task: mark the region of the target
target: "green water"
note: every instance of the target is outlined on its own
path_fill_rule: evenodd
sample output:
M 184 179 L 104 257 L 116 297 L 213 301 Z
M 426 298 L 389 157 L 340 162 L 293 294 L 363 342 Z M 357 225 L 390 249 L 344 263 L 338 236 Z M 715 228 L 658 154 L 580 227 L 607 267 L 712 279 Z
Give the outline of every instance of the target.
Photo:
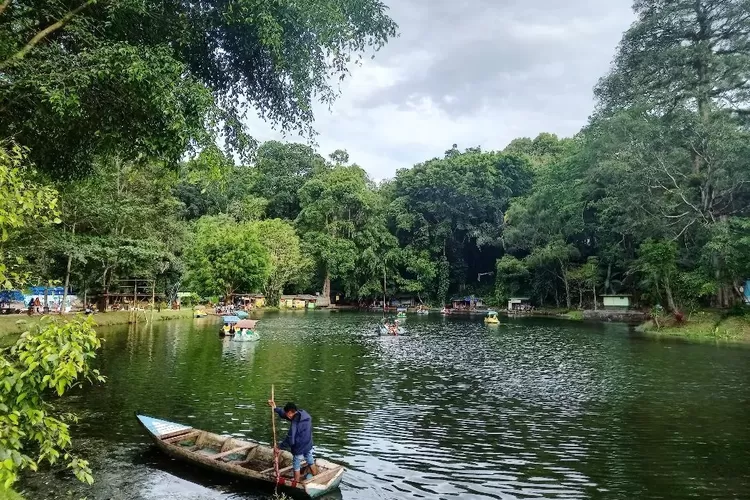
M 42 473 L 24 482 L 28 498 L 151 499 L 266 499 L 269 491 L 213 475 L 165 458 L 149 444 L 132 415 L 136 410 L 208 430 L 267 441 L 271 438 L 270 414 L 266 402 L 273 382 L 279 402 L 293 400 L 313 414 L 317 454 L 348 466 L 341 490 L 329 498 L 360 499 L 519 499 L 523 498 L 610 499 L 750 499 L 750 350 L 744 348 L 657 341 L 641 338 L 622 325 L 591 325 L 542 319 L 513 320 L 499 327 L 468 319 L 410 316 L 406 323 L 409 336 L 381 337 L 373 334 L 378 315 L 317 312 L 266 314 L 259 325 L 260 342 L 251 344 L 218 339 L 216 320 L 204 319 L 157 324 L 151 329 L 125 327 L 101 331 L 105 341 L 98 364 L 109 380 L 103 386 L 76 391 L 65 403 L 83 417 L 74 431 L 77 445 L 92 464 L 97 483 L 86 488 L 62 473 Z

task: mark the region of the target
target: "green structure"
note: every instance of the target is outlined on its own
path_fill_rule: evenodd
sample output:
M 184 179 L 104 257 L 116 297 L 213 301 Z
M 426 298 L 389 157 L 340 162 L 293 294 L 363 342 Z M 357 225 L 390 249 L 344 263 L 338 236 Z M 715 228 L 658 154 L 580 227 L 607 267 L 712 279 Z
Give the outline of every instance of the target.
M 611 294 L 607 295 L 603 295 L 601 296 L 604 308 L 614 310 L 625 310 L 629 309 L 630 305 L 630 295 L 624 294 Z

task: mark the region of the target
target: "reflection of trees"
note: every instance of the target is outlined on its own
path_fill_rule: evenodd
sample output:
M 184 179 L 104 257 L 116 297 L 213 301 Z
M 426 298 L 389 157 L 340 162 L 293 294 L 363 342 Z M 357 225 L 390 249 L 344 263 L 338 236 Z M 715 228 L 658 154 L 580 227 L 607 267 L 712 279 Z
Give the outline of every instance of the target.
M 347 436 L 361 425 L 362 417 L 346 411 L 359 406 L 363 391 L 367 391 L 370 383 L 363 367 L 368 349 L 355 336 L 335 334 L 342 328 L 341 317 L 312 313 L 297 315 L 265 315 L 259 328 L 261 339 L 258 343 L 223 341 L 217 335 L 218 323 L 172 322 L 156 323 L 150 327 L 103 329 L 105 341 L 99 360 L 103 372 L 108 378 L 107 384 L 88 391 L 84 399 L 87 412 L 103 416 L 114 425 L 141 436 L 131 413 L 136 410 L 218 432 L 240 433 L 250 438 L 269 441 L 271 436 L 270 416 L 266 401 L 269 397 L 271 383 L 275 384 L 278 404 L 292 399 L 312 414 L 316 427 L 316 442 L 323 447 L 336 449 L 347 445 Z M 110 433 L 111 427 L 92 422 L 97 434 L 108 435 L 110 439 L 122 439 Z M 361 317 L 353 315 L 344 320 L 362 321 Z
M 283 331 L 283 336 L 277 335 L 273 342 L 261 343 L 253 370 L 253 379 L 262 384 L 247 391 L 257 390 L 256 401 L 265 401 L 269 397 L 271 383 L 275 384 L 277 404 L 282 405 L 288 400 L 294 401 L 313 415 L 316 443 L 327 448 L 339 449 L 348 445 L 349 436 L 360 427 L 365 416 L 363 411 L 358 415 L 348 410 L 360 409 L 361 391 L 369 388 L 371 381 L 363 368 L 366 360 L 367 347 L 358 342 L 356 337 L 348 334 L 331 336 L 330 332 L 342 332 L 349 321 L 361 322 L 363 317 L 340 315 L 332 316 L 320 313 L 280 315 L 272 324 L 264 325 L 269 330 L 278 324 Z M 261 437 L 270 436 L 271 428 L 268 417 L 261 415 L 255 421 L 262 422 Z M 285 425 L 279 432 L 286 432 Z
M 717 349 L 713 346 L 675 344 L 666 350 L 663 344 L 649 340 L 631 343 L 622 361 L 628 369 L 628 377 L 621 382 L 631 388 L 626 391 L 613 389 L 608 401 L 590 406 L 581 420 L 581 426 L 588 434 L 591 451 L 586 463 L 580 467 L 600 485 L 623 497 L 689 498 L 723 496 L 741 498 L 750 498 L 750 487 L 746 481 L 747 447 L 750 431 L 746 424 L 747 411 L 747 355 L 739 350 Z

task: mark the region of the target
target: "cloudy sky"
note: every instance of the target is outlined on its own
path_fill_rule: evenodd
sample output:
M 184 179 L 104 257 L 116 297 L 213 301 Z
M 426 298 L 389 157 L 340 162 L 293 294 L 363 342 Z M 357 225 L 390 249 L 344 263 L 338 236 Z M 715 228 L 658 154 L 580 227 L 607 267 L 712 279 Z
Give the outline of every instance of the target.
M 352 161 L 362 165 L 375 180 L 392 177 L 396 170 L 441 155 L 455 143 L 462 149 L 479 145 L 486 149 L 501 149 L 514 138 L 552 132 L 562 136 L 574 134 L 585 123 L 593 108 L 592 86 L 607 70 L 621 36 L 634 19 L 629 0 L 385 0 L 399 26 L 400 36 L 360 66 L 352 69 L 352 76 L 341 85 L 342 95 L 330 111 L 321 105 L 316 112 L 319 151 L 325 156 L 336 149 L 347 149 Z M 260 120 L 249 122 L 252 133 L 260 140 L 283 138 Z M 302 140 L 288 135 L 284 140 Z

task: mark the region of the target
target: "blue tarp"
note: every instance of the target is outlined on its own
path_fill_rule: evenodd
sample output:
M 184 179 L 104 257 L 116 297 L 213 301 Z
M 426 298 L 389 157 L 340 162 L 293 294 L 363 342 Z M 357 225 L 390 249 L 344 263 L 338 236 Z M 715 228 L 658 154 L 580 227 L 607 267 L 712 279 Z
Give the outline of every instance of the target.
M 744 294 L 745 302 L 750 305 L 750 280 L 747 280 L 744 287 Z
M 17 290 L 5 290 L 0 292 L 0 302 L 13 302 L 17 301 L 24 302 L 25 300 L 23 293 Z
M 31 295 L 45 295 L 45 288 L 47 291 L 47 295 L 54 296 L 58 295 L 60 296 L 64 295 L 64 287 L 30 287 Z

